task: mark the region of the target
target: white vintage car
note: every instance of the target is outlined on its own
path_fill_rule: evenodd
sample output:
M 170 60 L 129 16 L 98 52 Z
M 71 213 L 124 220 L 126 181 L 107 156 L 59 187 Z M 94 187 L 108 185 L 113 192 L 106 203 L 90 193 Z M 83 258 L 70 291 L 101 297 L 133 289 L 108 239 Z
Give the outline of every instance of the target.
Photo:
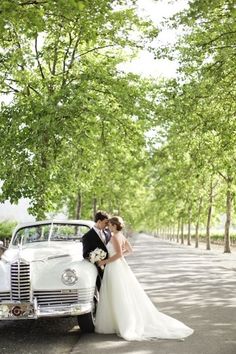
M 0 320 L 36 319 L 42 317 L 78 316 L 78 322 L 82 331 L 91 332 L 94 328 L 94 317 L 97 270 L 95 266 L 87 260 L 83 260 L 81 237 L 94 225 L 92 221 L 77 220 L 73 221 L 58 221 L 54 220 L 29 223 L 18 225 L 13 234 L 9 247 L 1 257 L 0 264 Z

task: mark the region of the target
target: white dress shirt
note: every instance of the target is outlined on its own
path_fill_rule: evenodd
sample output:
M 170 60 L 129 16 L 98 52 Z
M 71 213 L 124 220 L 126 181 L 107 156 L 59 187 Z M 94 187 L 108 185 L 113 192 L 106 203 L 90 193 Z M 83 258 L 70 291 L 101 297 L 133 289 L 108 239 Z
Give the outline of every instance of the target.
M 103 243 L 105 244 L 106 242 L 106 240 L 104 232 L 100 229 L 95 226 L 93 227 L 96 232 L 100 238 Z

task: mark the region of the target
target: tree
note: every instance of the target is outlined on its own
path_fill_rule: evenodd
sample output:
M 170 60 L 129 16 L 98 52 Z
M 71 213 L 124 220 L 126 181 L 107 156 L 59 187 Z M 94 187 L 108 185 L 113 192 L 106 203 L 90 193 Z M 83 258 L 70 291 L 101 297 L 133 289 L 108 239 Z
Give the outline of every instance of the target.
M 235 179 L 235 171 L 233 167 L 235 159 L 235 118 L 235 89 L 232 84 L 234 79 L 235 57 L 235 45 L 236 31 L 234 17 L 234 7 L 232 2 L 219 0 L 209 3 L 199 0 L 189 2 L 189 7 L 173 18 L 172 26 L 184 26 L 185 33 L 173 48 L 166 48 L 164 52 L 158 50 L 156 55 L 170 57 L 177 56 L 180 63 L 179 76 L 176 81 L 163 86 L 160 106 L 158 110 L 159 116 L 159 124 L 167 129 L 167 139 L 168 145 L 173 138 L 183 146 L 179 150 L 182 157 L 188 156 L 199 175 L 204 174 L 207 183 L 212 175 L 218 182 L 220 175 L 225 183 L 220 182 L 220 188 L 224 186 L 226 198 L 226 212 L 227 218 L 225 228 L 225 252 L 230 252 L 229 243 L 229 229 L 231 221 L 232 202 L 234 193 L 232 185 Z M 208 248 L 209 246 L 209 231 L 212 206 L 212 192 L 210 200 L 208 223 Z M 187 178 L 183 177 L 182 183 Z M 199 193 L 199 199 L 203 198 Z
M 120 155 L 128 153 L 127 162 L 131 151 L 142 151 L 144 144 L 143 133 L 149 126 L 149 121 L 153 111 L 153 82 L 140 79 L 137 75 L 127 74 L 118 69 L 118 64 L 131 57 L 141 48 L 148 44 L 157 31 L 150 23 L 139 18 L 135 11 L 135 1 L 72 1 L 5 1 L 0 4 L 0 45 L 2 49 L 0 65 L 0 88 L 2 94 L 12 95 L 11 105 L 2 105 L 0 114 L 1 154 L 5 158 L 0 161 L 1 172 L 0 177 L 3 181 L 2 200 L 9 199 L 14 203 L 22 197 L 29 197 L 32 202 L 31 212 L 42 218 L 46 211 L 56 209 L 66 197 L 91 194 L 98 199 L 104 190 L 98 192 L 97 187 L 102 177 L 99 171 L 95 174 L 101 163 L 117 153 L 117 144 L 121 147 Z M 107 177 L 105 184 L 111 183 Z

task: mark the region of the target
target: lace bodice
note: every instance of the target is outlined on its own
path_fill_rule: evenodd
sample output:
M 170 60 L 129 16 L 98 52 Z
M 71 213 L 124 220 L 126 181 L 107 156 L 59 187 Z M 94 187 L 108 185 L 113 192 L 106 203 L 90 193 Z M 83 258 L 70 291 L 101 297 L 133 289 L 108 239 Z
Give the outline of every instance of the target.
M 113 245 L 111 241 L 109 241 L 107 245 L 107 247 L 108 253 L 110 257 L 116 253 Z
M 110 257 L 116 253 L 116 252 L 113 245 L 112 240 L 112 238 L 108 243 L 106 247 L 107 247 L 108 253 Z M 123 234 L 119 232 L 118 235 L 119 241 L 122 245 L 122 249 L 123 249 L 124 243 L 125 242 L 125 238 Z

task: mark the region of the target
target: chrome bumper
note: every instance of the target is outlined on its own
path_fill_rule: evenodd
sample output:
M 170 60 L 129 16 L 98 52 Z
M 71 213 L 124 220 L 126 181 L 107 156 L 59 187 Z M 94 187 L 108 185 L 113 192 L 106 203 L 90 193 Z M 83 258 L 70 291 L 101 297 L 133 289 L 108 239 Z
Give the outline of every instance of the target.
M 78 316 L 83 314 L 90 313 L 93 309 L 93 304 L 91 303 L 85 304 L 81 304 L 77 303 L 68 305 L 44 306 L 37 305 L 36 300 L 34 303 L 4 302 L 0 302 L 0 320 L 13 320 L 32 319 L 36 319 L 46 317 L 55 317 L 74 316 Z

